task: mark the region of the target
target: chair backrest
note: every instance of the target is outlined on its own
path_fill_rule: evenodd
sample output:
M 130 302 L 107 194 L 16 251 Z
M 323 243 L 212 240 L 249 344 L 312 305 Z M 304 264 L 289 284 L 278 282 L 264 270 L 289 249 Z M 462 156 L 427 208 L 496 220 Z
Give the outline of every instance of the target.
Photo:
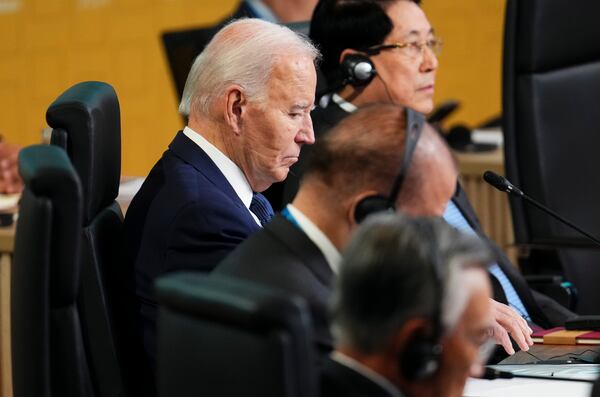
M 79 253 L 81 232 L 82 192 L 78 177 L 64 151 L 47 145 L 39 145 L 22 149 L 19 158 L 19 166 L 24 185 L 16 231 L 13 264 L 11 274 L 11 315 L 13 387 L 15 397 L 94 396 L 87 364 L 85 345 L 77 303 L 80 275 Z
M 157 371 L 159 396 L 208 396 L 231 397 L 237 396 L 276 397 L 307 397 L 316 396 L 316 376 L 314 372 L 315 361 L 311 339 L 311 323 L 306 304 L 302 299 L 264 287 L 219 275 L 208 276 L 192 273 L 179 273 L 159 279 L 157 283 L 157 294 L 160 305 L 158 325 L 158 348 Z
M 503 122 L 506 168 L 509 179 L 527 193 L 595 235 L 600 235 L 600 181 L 596 176 L 600 163 L 597 149 L 600 145 L 600 115 L 597 104 L 600 100 L 600 41 L 589 38 L 600 37 L 600 24 L 596 21 L 600 10 L 600 2 L 593 0 L 583 0 L 575 3 L 568 0 L 508 0 L 506 11 L 503 76 Z M 590 246 L 580 235 L 523 202 L 512 199 L 511 204 L 516 242 L 520 244 L 552 244 L 559 247 L 577 243 Z M 584 251 L 563 250 L 556 252 L 563 265 Z M 599 263 L 600 253 L 587 252 L 588 257 Z M 596 286 L 600 281 L 600 270 L 593 276 Z M 582 301 L 586 300 L 585 293 L 579 285 Z M 577 274 L 570 274 L 569 278 L 576 283 Z
M 82 264 L 81 295 L 79 301 L 79 309 L 82 315 L 86 339 L 93 342 L 88 345 L 90 366 L 99 397 L 125 395 L 127 371 L 134 369 L 126 362 L 134 343 L 126 319 L 129 299 L 125 297 L 125 286 L 134 276 L 122 266 L 122 231 L 123 215 L 116 199 L 119 187 L 121 158 L 120 112 L 117 96 L 113 88 L 106 83 L 90 81 L 77 84 L 65 91 L 49 107 L 46 114 L 47 122 L 53 129 L 51 143 L 66 150 L 83 185 Z

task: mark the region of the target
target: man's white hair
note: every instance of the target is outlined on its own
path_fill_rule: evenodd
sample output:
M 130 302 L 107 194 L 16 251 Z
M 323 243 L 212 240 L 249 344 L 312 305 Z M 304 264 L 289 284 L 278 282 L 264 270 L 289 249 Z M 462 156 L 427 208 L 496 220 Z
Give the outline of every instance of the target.
M 191 113 L 208 116 L 214 99 L 223 94 L 228 86 L 236 84 L 242 87 L 247 98 L 258 101 L 265 100 L 266 84 L 277 61 L 289 55 L 305 55 L 315 62 L 319 57 L 319 52 L 307 38 L 285 27 L 258 19 L 240 19 L 230 23 L 219 31 L 195 60 L 188 76 L 179 108 L 181 114 L 188 117 Z

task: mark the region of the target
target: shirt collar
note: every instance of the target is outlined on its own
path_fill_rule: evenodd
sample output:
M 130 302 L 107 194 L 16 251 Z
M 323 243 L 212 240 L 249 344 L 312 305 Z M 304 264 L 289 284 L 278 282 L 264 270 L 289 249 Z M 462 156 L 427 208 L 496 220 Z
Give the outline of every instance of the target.
M 392 397 L 402 397 L 402 395 L 397 388 L 387 379 L 358 361 L 338 351 L 333 351 L 330 355 L 331 359 L 359 373 L 373 382 L 388 392 Z
M 355 112 L 358 108 L 357 106 L 347 101 L 343 98 L 337 94 L 333 93 L 331 97 L 331 101 L 332 101 L 342 108 L 345 112 L 351 113 Z
M 341 261 L 341 256 L 338 250 L 324 233 L 305 215 L 298 209 L 291 204 L 288 204 L 286 208 L 298 224 L 300 228 L 316 246 L 320 249 L 334 274 L 338 273 L 339 265 Z
M 240 168 L 230 159 L 216 147 L 207 140 L 199 133 L 186 126 L 183 131 L 186 136 L 200 147 L 210 158 L 225 177 L 245 206 L 249 209 L 253 196 L 253 192 L 248 181 Z M 259 220 L 251 213 L 257 222 Z
M 279 23 L 279 20 L 267 5 L 266 5 L 260 0 L 246 0 L 246 3 L 250 8 L 254 14 L 254 16 L 263 20 L 274 23 Z

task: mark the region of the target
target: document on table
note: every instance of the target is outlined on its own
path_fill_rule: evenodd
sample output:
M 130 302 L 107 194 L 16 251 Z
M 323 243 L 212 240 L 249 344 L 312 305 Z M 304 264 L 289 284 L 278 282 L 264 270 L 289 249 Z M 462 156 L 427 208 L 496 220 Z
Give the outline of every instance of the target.
M 567 396 L 574 397 L 583 396 L 588 397 L 592 391 L 592 383 L 562 381 L 539 379 L 526 379 L 522 378 L 487 380 L 469 378 L 463 394 L 466 397 L 525 396 L 530 397 L 534 395 L 547 397 L 556 396 Z M 526 365 L 496 365 L 491 367 L 500 370 L 522 375 L 528 375 L 593 380 L 600 375 L 600 365 L 589 364 L 548 365 L 528 364 Z

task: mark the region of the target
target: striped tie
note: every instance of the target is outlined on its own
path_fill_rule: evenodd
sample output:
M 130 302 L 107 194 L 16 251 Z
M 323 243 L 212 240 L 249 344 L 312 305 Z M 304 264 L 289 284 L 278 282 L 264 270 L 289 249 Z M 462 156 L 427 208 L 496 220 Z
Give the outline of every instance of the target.
M 531 321 L 529 314 L 517 292 L 512 284 L 504 272 L 496 262 L 489 267 L 489 271 L 499 282 L 505 294 L 508 304 L 513 308 L 527 321 Z M 464 217 L 453 201 L 449 201 L 444 214 L 443 217 L 447 223 L 459 230 L 470 233 L 475 234 L 475 232 L 471 226 Z
M 274 212 L 272 207 L 268 200 L 260 193 L 254 193 L 251 203 L 249 208 L 251 212 L 255 214 L 259 220 L 262 226 L 269 222 L 274 216 Z

